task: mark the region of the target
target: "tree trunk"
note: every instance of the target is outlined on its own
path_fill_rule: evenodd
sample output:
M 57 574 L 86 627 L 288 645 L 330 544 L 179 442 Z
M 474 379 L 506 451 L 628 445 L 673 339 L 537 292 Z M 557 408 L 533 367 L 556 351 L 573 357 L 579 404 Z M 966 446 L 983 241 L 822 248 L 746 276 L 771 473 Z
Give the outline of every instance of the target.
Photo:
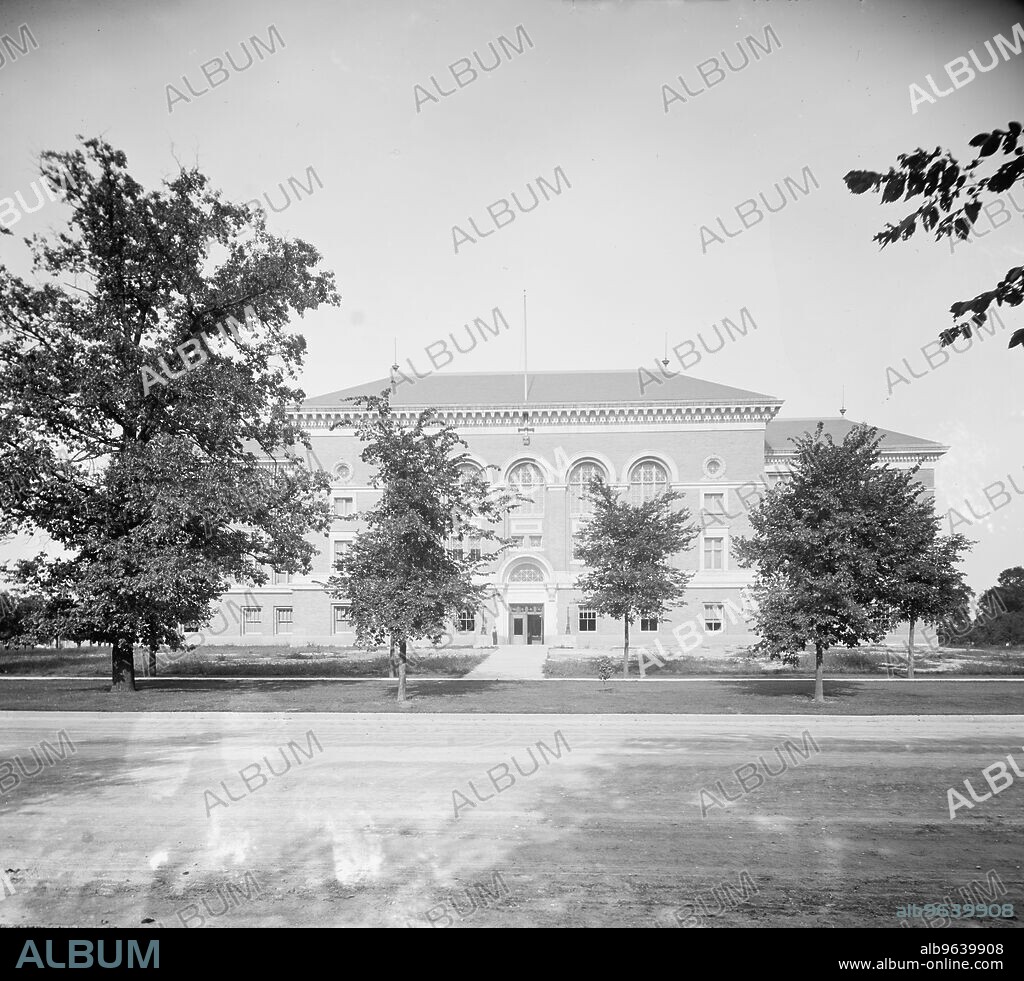
M 406 676 L 407 654 L 407 640 L 403 637 L 399 642 L 398 686 L 397 701 L 400 704 L 406 704 Z
M 628 679 L 629 673 L 628 657 L 629 653 L 629 619 L 628 616 L 624 618 L 624 634 L 623 657 L 623 675 L 624 679 Z
M 815 684 L 815 690 L 814 701 L 817 703 L 824 703 L 823 688 L 823 649 L 821 643 L 816 643 L 816 661 Z
M 908 671 L 907 676 L 908 680 L 913 680 L 914 676 L 914 637 L 916 622 L 913 618 L 910 622 L 908 645 Z
M 155 647 L 151 646 L 149 649 L 148 662 L 148 672 L 149 676 L 156 676 L 157 672 L 157 653 Z
M 136 692 L 133 646 L 130 640 L 119 638 L 112 643 L 112 692 Z
M 390 634 L 390 640 L 388 666 L 388 678 L 395 678 L 395 650 L 396 648 L 394 636 Z

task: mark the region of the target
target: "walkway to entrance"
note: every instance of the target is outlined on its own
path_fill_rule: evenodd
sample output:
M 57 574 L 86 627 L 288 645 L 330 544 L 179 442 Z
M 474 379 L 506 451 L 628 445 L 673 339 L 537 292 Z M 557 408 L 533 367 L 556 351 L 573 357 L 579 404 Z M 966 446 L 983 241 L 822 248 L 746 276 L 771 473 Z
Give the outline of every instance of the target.
M 546 645 L 537 644 L 527 645 L 499 645 L 495 652 L 465 676 L 469 680 L 543 680 L 543 665 L 546 659 L 548 649 Z

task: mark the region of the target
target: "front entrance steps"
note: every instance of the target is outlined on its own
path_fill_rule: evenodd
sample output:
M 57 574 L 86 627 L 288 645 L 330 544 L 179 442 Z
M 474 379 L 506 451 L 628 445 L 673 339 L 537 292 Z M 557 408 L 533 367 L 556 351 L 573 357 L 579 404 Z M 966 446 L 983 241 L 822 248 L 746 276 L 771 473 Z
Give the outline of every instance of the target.
M 541 644 L 529 645 L 499 645 L 494 653 L 465 676 L 468 680 L 544 680 L 543 667 L 547 657 L 548 646 Z

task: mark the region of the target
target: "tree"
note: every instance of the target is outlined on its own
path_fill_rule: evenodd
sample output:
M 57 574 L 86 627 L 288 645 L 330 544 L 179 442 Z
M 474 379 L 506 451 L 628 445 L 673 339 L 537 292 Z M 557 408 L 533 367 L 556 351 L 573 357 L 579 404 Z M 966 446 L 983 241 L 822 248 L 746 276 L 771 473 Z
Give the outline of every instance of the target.
M 44 596 L 50 633 L 86 637 L 112 645 L 112 691 L 134 691 L 134 644 L 166 643 L 176 650 L 185 642 L 180 623 L 209 620 L 211 603 L 228 588 L 229 579 L 264 584 L 268 566 L 291 572 L 308 570 L 315 548 L 304 535 L 328 528 L 327 479 L 304 468 L 293 448 L 309 443 L 286 411 L 304 396 L 295 384 L 304 357 L 305 340 L 286 331 L 292 315 L 339 302 L 331 273 L 315 271 L 321 257 L 311 245 L 268 235 L 261 213 L 224 201 L 197 169 L 182 169 L 159 190 L 146 190 L 129 175 L 125 154 L 92 138 L 71 153 L 43 153 L 41 171 L 52 186 L 62 183 L 70 215 L 65 234 L 28 240 L 36 279 L 30 283 L 0 266 L 0 470 L 14 477 L 0 485 L 0 530 L 42 529 L 63 548 L 63 554 L 19 561 L 13 571 L 20 584 Z
M 1020 122 L 1010 122 L 1006 131 L 998 129 L 976 135 L 968 145 L 978 148 L 976 156 L 964 166 L 947 150 L 937 146 L 933 152 L 919 148 L 909 154 L 898 154 L 896 167 L 890 167 L 887 173 L 853 169 L 843 178 L 849 190 L 856 195 L 871 191 L 880 194 L 884 204 L 921 196 L 920 204 L 897 224 L 889 223 L 873 237 L 882 246 L 909 239 L 915 232 L 919 223 L 926 232 L 934 232 L 936 242 L 945 237 L 967 238 L 983 207 L 983 196 L 1002 194 L 1024 179 L 1024 147 L 1019 145 L 1022 128 Z M 971 337 L 973 330 L 985 324 L 990 304 L 1017 306 L 1024 300 L 1024 265 L 1010 268 L 994 289 L 980 293 L 972 299 L 955 301 L 950 308 L 954 323 L 938 335 L 943 346 L 952 344 L 958 336 Z M 991 175 L 982 177 L 975 174 L 983 159 L 1000 152 L 1012 158 L 1002 163 Z M 1008 347 L 1024 345 L 1024 327 L 1013 332 Z
M 753 618 L 761 639 L 756 649 L 776 658 L 791 657 L 811 644 L 815 651 L 815 702 L 823 702 L 823 651 L 840 643 L 852 648 L 864 641 L 879 642 L 895 623 L 892 600 L 886 589 L 896 579 L 903 514 L 923 490 L 915 478 L 917 467 L 902 472 L 881 464 L 878 430 L 862 425 L 854 426 L 837 446 L 819 423 L 814 434 L 806 432 L 793 440 L 797 456 L 789 478 L 769 490 L 749 516 L 754 535 L 736 539 L 735 552 L 741 566 L 756 568 L 751 594 L 758 606 Z
M 326 584 L 330 595 L 347 600 L 359 643 L 377 645 L 387 637 L 399 653 L 398 703 L 405 704 L 408 641 L 425 638 L 437 642 L 450 622 L 464 609 L 476 609 L 490 591 L 480 574 L 494 555 L 476 557 L 449 543 L 467 538 L 480 541 L 497 539 L 491 524 L 500 519 L 511 500 L 504 492 L 493 493 L 482 473 L 466 474 L 467 454 L 457 449 L 467 446 L 450 424 L 439 422 L 433 409 L 423 410 L 408 428 L 391 411 L 387 389 L 379 396 L 359 396 L 350 400 L 363 410 L 358 418 L 357 435 L 366 443 L 360 458 L 376 470 L 373 486 L 382 488 L 381 499 L 368 511 L 352 516 L 367 523 L 348 553 L 335 564 L 337 572 Z M 352 425 L 352 420 L 344 420 L 339 425 Z
M 921 497 L 906 510 L 903 517 L 904 531 L 896 540 L 903 547 L 897 561 L 896 575 L 887 590 L 899 621 L 909 623 L 908 648 L 908 679 L 914 679 L 914 647 L 915 627 L 919 621 L 932 626 L 948 621 L 951 611 L 962 608 L 969 603 L 972 593 L 965 581 L 965 573 L 956 567 L 972 544 L 964 535 L 942 536 L 938 534 L 939 520 L 928 497 Z
M 32 624 L 33 618 L 42 603 L 38 597 L 17 595 L 0 590 L 0 646 L 6 647 L 27 646 L 35 642 L 36 638 L 33 632 Z
M 997 584 L 984 592 L 979 599 L 977 616 L 971 631 L 972 642 L 995 646 L 1024 645 L 1024 567 L 1018 566 L 1001 571 L 997 579 Z
M 674 509 L 672 505 L 684 496 L 677 492 L 666 492 L 648 501 L 633 504 L 623 499 L 598 476 L 590 482 L 586 496 L 595 509 L 578 535 L 575 553 L 590 570 L 578 577 L 576 587 L 583 592 L 586 603 L 600 613 L 623 621 L 623 677 L 628 679 L 629 631 L 631 622 L 637 617 L 660 617 L 678 603 L 693 573 L 670 566 L 670 558 L 690 547 L 698 532 L 697 527 L 689 523 L 691 513 L 685 508 Z

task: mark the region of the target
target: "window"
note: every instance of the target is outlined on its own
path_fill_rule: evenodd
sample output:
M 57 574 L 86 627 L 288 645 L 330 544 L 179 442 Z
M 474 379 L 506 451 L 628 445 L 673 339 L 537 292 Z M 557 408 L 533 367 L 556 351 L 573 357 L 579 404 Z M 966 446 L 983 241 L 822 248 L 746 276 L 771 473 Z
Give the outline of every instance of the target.
M 590 481 L 596 477 L 605 478 L 604 468 L 595 462 L 585 461 L 576 464 L 570 472 L 568 480 L 569 488 L 569 508 L 571 514 L 588 514 L 593 512 L 593 505 L 586 497 Z
M 334 513 L 335 517 L 342 517 L 352 514 L 354 509 L 354 499 L 350 496 L 334 496 Z
M 514 550 L 540 550 L 543 546 L 543 539 L 542 535 L 536 534 L 530 535 L 515 535 L 509 536 Z
M 596 632 L 596 626 L 597 618 L 596 611 L 591 609 L 581 608 L 579 612 L 579 632 Z
M 349 605 L 334 605 L 332 608 L 333 632 L 336 634 L 350 630 L 349 617 Z
M 262 609 L 259 607 L 243 607 L 243 633 L 260 633 L 259 627 L 262 625 Z
M 705 525 L 724 525 L 726 521 L 726 497 L 725 492 L 704 492 L 702 509 Z
M 706 632 L 721 632 L 723 629 L 723 616 L 724 608 L 722 603 L 704 603 L 704 623 Z
M 657 632 L 659 625 L 659 619 L 656 617 L 642 617 L 640 621 L 640 628 L 641 632 Z
M 273 572 L 272 581 L 274 585 L 284 585 L 291 584 L 292 580 L 292 574 L 288 572 L 281 572 L 274 570 Z
M 482 475 L 481 468 L 475 464 L 467 461 L 460 464 L 458 468 L 459 480 L 460 484 L 464 484 L 476 477 Z
M 634 465 L 630 473 L 630 495 L 633 504 L 645 503 L 654 499 L 666 491 L 668 486 L 667 471 L 659 462 L 652 460 L 645 460 Z
M 571 553 L 570 557 L 572 562 L 576 564 L 583 564 L 583 559 L 579 553 L 579 549 L 584 531 L 589 523 L 589 515 L 582 515 L 571 520 L 571 534 L 570 545 Z
M 467 558 L 472 562 L 481 559 L 480 536 L 466 534 L 462 536 L 450 536 L 446 546 L 451 555 L 457 560 L 461 561 Z
M 522 462 L 513 467 L 509 473 L 508 482 L 510 489 L 515 493 L 529 499 L 516 504 L 516 515 L 541 515 L 544 511 L 544 480 L 540 468 L 532 462 Z
M 703 496 L 704 502 L 704 509 L 710 513 L 724 514 L 725 510 L 725 492 L 704 492 Z
M 464 610 L 460 613 L 457 625 L 458 632 L 471 632 L 475 631 L 475 615 L 473 611 L 469 610 Z
M 188 633 L 195 633 L 199 632 L 199 624 L 195 622 L 190 622 L 192 623 L 184 624 L 182 627 L 183 632 Z
M 540 583 L 544 581 L 544 575 L 542 570 L 537 566 L 531 563 L 525 563 L 514 568 L 508 578 L 509 582 L 516 583 Z
M 703 471 L 708 478 L 714 479 L 721 476 L 724 472 L 724 464 L 720 457 L 712 456 L 706 459 L 703 464 Z
M 289 634 L 292 632 L 293 620 L 293 609 L 280 607 L 275 609 L 275 625 L 276 633 L 281 634 Z
M 348 553 L 351 544 L 349 541 L 335 540 L 332 544 L 332 560 L 335 564 Z
M 719 571 L 725 569 L 724 535 L 705 535 L 703 541 L 703 569 L 710 571 Z

